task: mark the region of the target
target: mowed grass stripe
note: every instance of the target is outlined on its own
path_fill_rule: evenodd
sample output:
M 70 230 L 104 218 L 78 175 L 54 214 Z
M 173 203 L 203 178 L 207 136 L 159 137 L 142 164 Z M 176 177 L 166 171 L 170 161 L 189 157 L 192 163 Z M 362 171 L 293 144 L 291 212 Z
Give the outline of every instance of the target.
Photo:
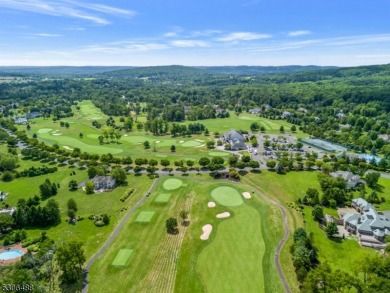
M 113 262 L 112 261 L 112 266 L 119 267 L 125 267 L 127 264 L 129 260 L 131 255 L 132 255 L 133 251 L 132 249 L 121 249 L 116 256 Z
M 162 193 L 164 194 L 159 194 L 155 200 L 156 203 L 167 203 L 172 195 L 171 193 L 167 194 L 169 193 Z
M 181 246 L 188 228 L 181 225 L 179 227 L 179 233 L 175 235 L 166 234 L 164 239 L 159 248 L 152 268 L 150 269 L 148 274 L 141 284 L 142 292 L 150 292 L 169 293 L 173 292 L 177 273 L 177 260 L 179 256 Z M 191 211 L 192 203 L 196 192 L 191 192 L 186 199 L 185 206 L 185 211 Z
M 141 223 L 149 223 L 152 219 L 155 213 L 156 212 L 147 211 L 149 212 L 143 211 L 141 212 L 140 212 L 136 219 L 136 222 Z
M 262 262 L 265 249 L 265 244 L 262 233 L 261 226 L 262 222 L 259 212 L 255 209 L 246 205 L 233 208 L 235 216 L 226 220 L 219 224 L 217 229 L 214 229 L 211 235 L 212 242 L 202 251 L 198 258 L 197 265 L 197 269 L 206 287 L 205 291 L 215 293 L 236 292 L 257 293 L 265 291 L 264 284 L 264 278 Z

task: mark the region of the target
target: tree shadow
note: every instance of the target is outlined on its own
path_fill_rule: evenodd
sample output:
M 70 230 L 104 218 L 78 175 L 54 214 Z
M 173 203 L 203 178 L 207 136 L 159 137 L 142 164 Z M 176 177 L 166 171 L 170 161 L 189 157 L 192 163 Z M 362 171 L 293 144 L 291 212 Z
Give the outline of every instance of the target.
M 383 193 L 384 191 L 384 186 L 380 184 L 377 184 L 373 187 L 372 188 L 373 190 L 379 192 L 379 193 Z
M 248 171 L 244 170 L 239 170 L 238 173 L 240 176 L 246 176 L 248 173 Z
M 85 274 L 84 273 L 83 279 L 73 284 L 67 284 L 63 282 L 60 283 L 59 286 L 61 290 L 62 293 L 67 293 L 82 292 L 83 287 L 84 288 L 86 280 L 84 279 Z

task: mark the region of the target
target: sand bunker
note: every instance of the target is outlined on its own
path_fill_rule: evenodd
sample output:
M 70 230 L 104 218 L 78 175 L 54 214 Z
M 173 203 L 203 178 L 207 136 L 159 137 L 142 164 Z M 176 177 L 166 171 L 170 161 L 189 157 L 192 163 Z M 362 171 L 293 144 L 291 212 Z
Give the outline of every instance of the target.
M 245 192 L 244 191 L 243 196 L 245 199 L 250 199 L 251 198 L 251 194 L 249 192 Z
M 203 233 L 200 237 L 201 240 L 207 240 L 209 237 L 211 233 L 212 229 L 212 225 L 208 224 L 207 224 L 202 227 Z
M 125 134 L 124 133 L 124 137 L 127 137 L 129 135 Z
M 216 206 L 215 202 L 208 202 L 208 207 L 210 208 L 214 208 Z
M 60 133 L 52 133 L 53 136 L 59 136 L 63 134 Z
M 196 139 L 195 140 L 195 141 L 202 142 L 204 142 L 204 140 Z
M 182 140 L 178 142 L 181 144 L 185 142 Z
M 158 144 L 161 142 L 159 141 L 154 142 L 157 144 Z
M 64 149 L 69 150 L 74 150 L 68 146 L 63 146 Z
M 206 145 L 204 144 L 203 144 L 199 146 L 196 146 L 196 148 L 204 147 Z
M 224 213 L 217 214 L 216 217 L 219 218 L 225 218 L 230 217 L 230 213 L 228 212 L 222 212 Z

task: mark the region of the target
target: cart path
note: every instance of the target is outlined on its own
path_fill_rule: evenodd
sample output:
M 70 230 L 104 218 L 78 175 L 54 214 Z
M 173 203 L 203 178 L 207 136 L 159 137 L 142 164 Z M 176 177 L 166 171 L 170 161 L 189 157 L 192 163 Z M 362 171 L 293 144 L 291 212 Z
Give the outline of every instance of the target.
M 96 261 L 110 246 L 127 221 L 131 215 L 133 215 L 136 210 L 145 202 L 147 198 L 154 190 L 161 179 L 160 177 L 154 181 L 152 185 L 146 194 L 128 211 L 117 226 L 113 231 L 110 236 L 105 243 L 99 250 L 87 263 L 84 270 L 84 275 L 83 286 L 82 293 L 88 293 L 88 275 L 89 271 L 92 266 Z
M 290 230 L 288 226 L 286 214 L 286 211 L 283 206 L 274 200 L 267 196 L 262 192 L 254 186 L 246 184 L 245 183 L 246 186 L 255 190 L 262 197 L 267 201 L 273 204 L 278 207 L 281 212 L 283 220 L 284 230 L 285 230 L 284 235 L 277 245 L 275 252 L 275 256 L 274 260 L 277 270 L 285 291 L 287 293 L 291 293 L 291 291 L 280 264 L 280 256 L 281 250 L 288 239 L 290 234 Z

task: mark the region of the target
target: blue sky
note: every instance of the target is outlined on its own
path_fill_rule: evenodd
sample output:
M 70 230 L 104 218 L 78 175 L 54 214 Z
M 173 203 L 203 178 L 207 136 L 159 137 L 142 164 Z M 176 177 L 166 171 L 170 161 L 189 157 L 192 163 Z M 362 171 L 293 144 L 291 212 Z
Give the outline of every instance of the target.
M 310 65 L 327 65 L 348 66 L 390 63 L 390 0 L 207 0 L 135 0 L 129 1 L 49 0 L 0 0 L 0 65 L 104 65 L 141 66 L 178 64 L 183 65 Z

